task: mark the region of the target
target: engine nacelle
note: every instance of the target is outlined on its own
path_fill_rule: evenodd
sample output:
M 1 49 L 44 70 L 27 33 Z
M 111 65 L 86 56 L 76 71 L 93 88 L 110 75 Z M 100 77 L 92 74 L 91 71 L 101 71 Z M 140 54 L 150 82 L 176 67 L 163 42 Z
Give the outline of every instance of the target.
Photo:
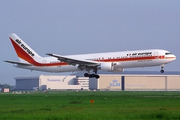
M 124 68 L 117 68 L 115 66 L 112 72 L 123 72 L 124 70 Z
M 118 72 L 123 72 L 124 70 L 124 69 L 117 66 L 121 63 L 107 62 L 103 62 L 102 64 L 101 62 L 100 70 L 105 71 Z
M 105 63 L 101 63 L 100 69 L 103 71 L 113 71 L 114 67 L 114 66 L 112 62 L 103 62 Z

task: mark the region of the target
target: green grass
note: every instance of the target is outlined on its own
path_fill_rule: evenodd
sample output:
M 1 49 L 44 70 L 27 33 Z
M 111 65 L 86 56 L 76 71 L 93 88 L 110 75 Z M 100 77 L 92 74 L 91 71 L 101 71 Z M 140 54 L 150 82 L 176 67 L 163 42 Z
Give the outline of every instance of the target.
M 88 120 L 114 120 L 125 119 L 123 120 L 132 119 L 163 119 L 167 120 L 174 119 L 180 119 L 180 92 L 126 92 L 120 91 L 116 92 L 104 91 L 103 92 L 97 91 L 79 91 L 78 93 L 74 91 L 65 91 L 61 92 L 52 93 L 18 94 L 0 94 L 0 119 L 3 120 L 17 120 L 15 119 L 22 120 L 28 119 L 39 120 L 75 120 L 79 119 Z M 90 102 L 91 99 L 94 99 L 93 107 Z

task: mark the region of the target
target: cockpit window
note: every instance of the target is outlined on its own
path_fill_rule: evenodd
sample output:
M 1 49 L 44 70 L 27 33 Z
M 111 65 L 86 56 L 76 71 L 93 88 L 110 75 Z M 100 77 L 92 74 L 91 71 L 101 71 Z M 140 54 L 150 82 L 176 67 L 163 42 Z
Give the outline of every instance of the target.
M 169 55 L 173 53 L 171 53 L 165 53 L 165 55 Z

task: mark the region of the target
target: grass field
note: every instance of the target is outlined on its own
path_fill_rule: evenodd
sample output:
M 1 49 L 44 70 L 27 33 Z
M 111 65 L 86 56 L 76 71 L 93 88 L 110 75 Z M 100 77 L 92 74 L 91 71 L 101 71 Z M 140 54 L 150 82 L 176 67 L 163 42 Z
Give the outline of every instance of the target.
M 49 93 L 33 93 L 26 94 L 0 94 L 0 120 L 23 120 L 27 119 L 38 120 L 76 120 L 80 119 L 87 120 L 114 120 L 125 119 L 123 120 L 132 119 L 180 119 L 180 92 L 128 92 L 118 91 L 114 92 L 106 91 L 78 91 L 80 92 L 72 91 L 61 91 L 63 92 Z M 89 101 L 93 99 L 94 101 L 93 107 Z

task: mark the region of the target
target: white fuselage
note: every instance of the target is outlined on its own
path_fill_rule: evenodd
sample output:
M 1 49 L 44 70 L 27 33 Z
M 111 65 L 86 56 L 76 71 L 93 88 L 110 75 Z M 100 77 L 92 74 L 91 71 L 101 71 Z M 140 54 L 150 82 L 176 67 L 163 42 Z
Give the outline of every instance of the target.
M 123 68 L 128 68 L 143 67 L 158 66 L 166 64 L 176 59 L 176 56 L 170 53 L 169 51 L 157 49 L 151 49 L 149 50 L 144 50 L 128 51 L 118 52 L 98 53 L 90 54 L 70 55 L 65 56 L 71 58 L 76 59 L 87 60 L 96 61 L 100 63 L 100 67 L 101 65 L 101 63 L 107 63 L 111 62 L 114 66 L 114 70 L 112 70 L 113 72 L 116 71 L 122 71 Z M 80 68 L 79 70 L 77 65 L 75 65 L 75 66 L 67 64 L 58 60 L 54 57 L 43 57 L 35 61 L 38 63 L 42 65 L 38 65 L 34 64 L 33 66 L 30 66 L 16 65 L 16 67 L 27 69 L 34 70 L 49 72 L 67 72 L 80 71 Z M 101 70 L 101 67 L 98 68 Z

